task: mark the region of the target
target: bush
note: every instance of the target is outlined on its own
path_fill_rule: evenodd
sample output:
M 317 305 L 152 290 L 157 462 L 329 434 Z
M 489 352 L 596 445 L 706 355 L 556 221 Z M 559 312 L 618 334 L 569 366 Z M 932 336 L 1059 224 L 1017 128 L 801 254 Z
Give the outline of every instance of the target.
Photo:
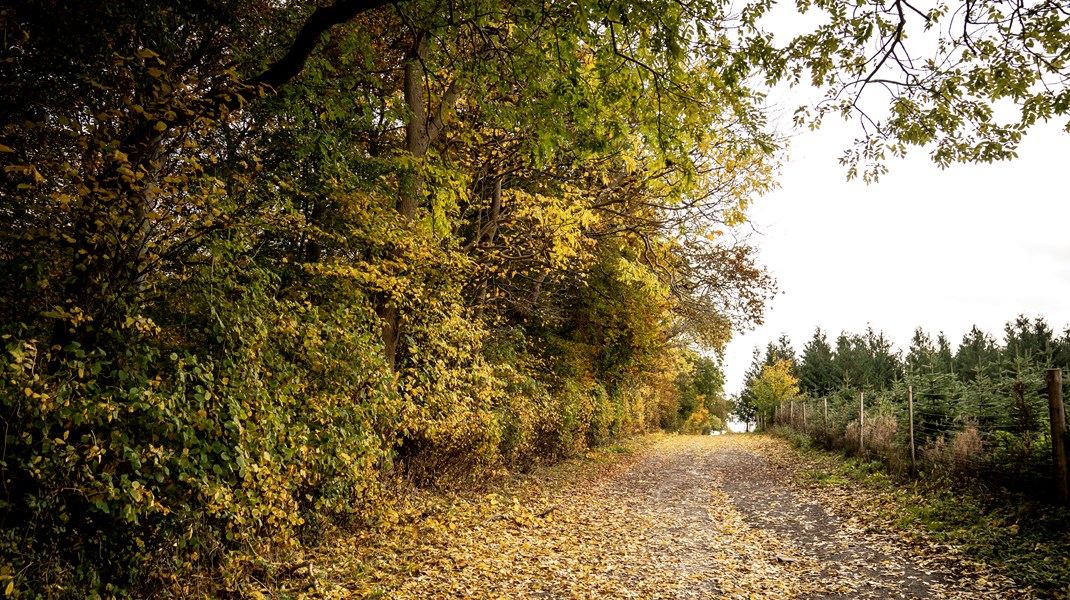
M 63 350 L 43 350 L 35 340 L 7 336 L 0 401 L 8 420 L 4 469 L 10 494 L 4 501 L 2 551 L 12 572 L 23 574 L 15 586 L 28 594 L 75 596 L 145 594 L 154 589 L 172 589 L 184 595 L 192 571 L 212 570 L 226 588 L 238 586 L 261 557 L 280 557 L 295 548 L 304 528 L 327 521 L 342 522 L 367 514 L 379 493 L 381 472 L 390 462 L 388 439 L 396 426 L 388 417 L 397 406 L 372 328 L 374 315 L 357 307 L 330 311 L 258 294 L 256 285 L 244 285 L 212 306 L 218 323 L 190 327 L 158 326 L 148 317 L 130 319 L 126 328 L 112 333 L 104 347 L 87 351 L 75 344 Z M 191 298 L 191 317 L 200 310 Z
M 689 415 L 680 428 L 680 432 L 686 434 L 696 434 L 707 435 L 716 430 L 718 431 L 722 429 L 723 425 L 718 417 L 709 413 L 708 409 L 704 406 L 700 406 Z

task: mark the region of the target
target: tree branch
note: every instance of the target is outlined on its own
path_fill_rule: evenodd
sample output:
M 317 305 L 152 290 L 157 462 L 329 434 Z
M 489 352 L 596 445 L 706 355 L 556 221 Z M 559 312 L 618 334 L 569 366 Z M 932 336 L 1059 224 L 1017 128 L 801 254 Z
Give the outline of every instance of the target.
M 307 20 L 297 34 L 287 53 L 263 72 L 247 80 L 245 84 L 253 87 L 264 86 L 276 89 L 298 75 L 303 69 L 307 60 L 319 43 L 322 34 L 336 25 L 346 22 L 365 12 L 387 5 L 396 4 L 399 0 L 339 0 L 332 5 L 317 8 Z

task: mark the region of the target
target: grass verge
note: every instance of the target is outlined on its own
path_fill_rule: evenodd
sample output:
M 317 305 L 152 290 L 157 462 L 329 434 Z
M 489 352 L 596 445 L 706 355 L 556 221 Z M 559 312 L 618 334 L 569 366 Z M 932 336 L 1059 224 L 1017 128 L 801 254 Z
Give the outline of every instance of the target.
M 849 516 L 863 519 L 868 527 L 889 530 L 917 545 L 938 545 L 950 552 L 961 552 L 966 558 L 985 563 L 999 573 L 1047 598 L 1070 599 L 1070 509 L 1039 501 L 1022 494 L 988 488 L 980 481 L 945 475 L 924 474 L 910 478 L 889 475 L 882 462 L 844 456 L 839 453 L 816 449 L 805 436 L 796 433 L 785 436 L 809 465 L 795 476 L 800 485 L 819 488 L 840 498 Z

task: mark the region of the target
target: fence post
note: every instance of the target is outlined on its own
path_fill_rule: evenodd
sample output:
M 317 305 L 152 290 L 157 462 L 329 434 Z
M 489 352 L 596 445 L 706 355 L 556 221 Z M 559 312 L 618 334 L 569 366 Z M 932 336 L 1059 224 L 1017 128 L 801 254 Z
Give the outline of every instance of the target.
M 827 434 L 828 426 L 828 407 L 827 396 L 823 398 L 824 412 L 823 422 L 823 426 Z
M 859 453 L 861 456 L 864 452 L 864 391 L 860 393 L 860 399 L 859 438 Z
M 803 429 L 806 430 L 807 428 L 807 403 L 804 401 L 802 405 L 802 421 Z
M 789 415 L 790 425 L 794 430 L 795 426 L 794 400 L 791 400 L 789 406 Z
M 912 385 L 908 385 L 908 405 L 909 423 L 910 445 L 912 470 L 916 470 L 916 450 L 915 445 L 914 420 Z
M 1052 439 L 1053 462 L 1057 496 L 1060 503 L 1065 505 L 1070 503 L 1070 478 L 1068 478 L 1068 469 L 1066 449 L 1066 431 L 1065 410 L 1063 398 L 1061 369 L 1055 368 L 1046 370 L 1047 393 L 1048 393 Z

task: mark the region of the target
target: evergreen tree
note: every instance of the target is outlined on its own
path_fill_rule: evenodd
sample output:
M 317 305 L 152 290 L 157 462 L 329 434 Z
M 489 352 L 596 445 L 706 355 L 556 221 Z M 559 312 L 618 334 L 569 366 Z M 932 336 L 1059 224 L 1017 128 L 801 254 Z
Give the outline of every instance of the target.
M 820 328 L 816 328 L 812 338 L 804 348 L 797 370 L 801 391 L 812 397 L 822 397 L 828 395 L 838 387 L 841 381 L 837 374 L 832 348 L 829 344 L 825 332 Z
M 891 341 L 886 338 L 883 332 L 876 332 L 869 326 L 864 338 L 868 361 L 865 370 L 865 384 L 876 390 L 888 390 L 902 375 L 902 367 L 899 352 L 893 349 Z
M 741 421 L 749 425 L 755 421 L 757 414 L 755 387 L 761 375 L 763 368 L 766 364 L 760 349 L 755 347 L 752 354 L 752 362 L 745 374 L 743 388 L 733 408 L 733 414 Z
M 781 361 L 787 362 L 794 377 L 796 374 L 796 356 L 789 337 L 785 334 L 781 334 L 776 342 L 770 342 L 766 348 L 763 365 L 772 366 Z
M 1042 316 L 1031 321 L 1024 315 L 1019 315 L 1015 320 L 1007 323 L 1005 327 L 1005 354 L 1008 359 L 1018 358 L 1045 366 L 1050 365 L 1054 357 L 1056 342 L 1054 338 L 1054 333 Z
M 1001 354 L 999 347 L 992 337 L 974 325 L 964 337 L 953 359 L 954 371 L 961 381 L 969 382 L 983 376 L 990 377 L 998 373 Z
M 950 374 L 954 374 L 954 361 L 950 343 L 945 334 L 941 332 L 937 336 L 936 363 L 936 372 Z
M 910 342 L 909 350 L 905 360 L 905 366 L 908 373 L 913 375 L 928 372 L 934 372 L 938 365 L 937 350 L 930 336 L 919 326 L 915 330 Z
M 1053 343 L 1053 351 L 1052 366 L 1061 368 L 1065 371 L 1070 369 L 1070 329 L 1064 329 L 1063 334 Z

